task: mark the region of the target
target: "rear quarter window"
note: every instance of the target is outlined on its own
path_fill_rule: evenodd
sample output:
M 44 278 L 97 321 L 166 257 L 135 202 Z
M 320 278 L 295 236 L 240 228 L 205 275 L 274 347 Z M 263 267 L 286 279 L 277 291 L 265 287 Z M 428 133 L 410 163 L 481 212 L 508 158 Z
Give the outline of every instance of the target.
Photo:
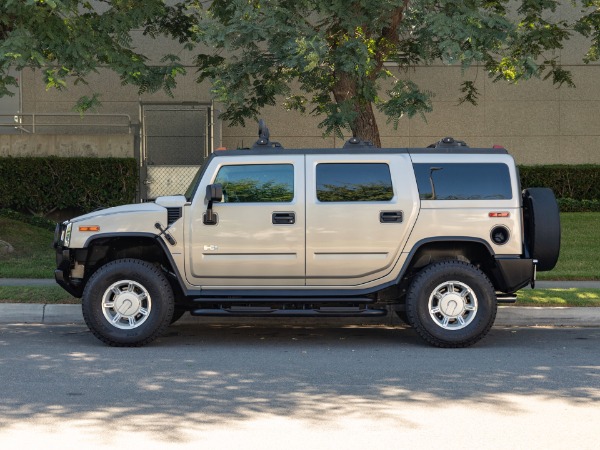
M 512 199 L 512 193 L 509 169 L 506 164 L 500 163 L 417 163 L 413 165 L 421 200 L 499 200 Z

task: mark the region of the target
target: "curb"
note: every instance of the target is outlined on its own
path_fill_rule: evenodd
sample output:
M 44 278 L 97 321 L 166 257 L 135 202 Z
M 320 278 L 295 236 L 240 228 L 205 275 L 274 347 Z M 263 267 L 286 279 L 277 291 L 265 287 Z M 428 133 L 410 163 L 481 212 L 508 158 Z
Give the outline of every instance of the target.
M 533 326 L 600 327 L 600 307 L 533 307 L 499 306 L 495 326 Z M 58 304 L 29 304 L 8 303 L 0 305 L 0 324 L 84 324 L 80 305 Z M 382 325 L 393 326 L 403 324 L 394 313 L 384 317 L 368 319 L 360 318 L 338 318 L 316 319 L 279 318 L 275 320 L 271 318 L 256 318 L 240 317 L 222 318 L 196 317 L 185 314 L 176 324 L 219 324 L 286 325 L 306 325 L 335 326 L 356 324 L 363 325 Z

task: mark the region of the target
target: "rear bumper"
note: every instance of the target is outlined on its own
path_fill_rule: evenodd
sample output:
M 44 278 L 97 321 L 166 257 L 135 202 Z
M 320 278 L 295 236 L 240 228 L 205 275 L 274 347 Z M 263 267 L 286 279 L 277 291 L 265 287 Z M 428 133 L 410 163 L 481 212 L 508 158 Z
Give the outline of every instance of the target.
M 509 293 L 513 293 L 535 281 L 535 265 L 533 259 L 529 259 L 509 257 L 497 257 L 495 260 L 496 266 L 493 270 L 495 288 L 502 292 Z

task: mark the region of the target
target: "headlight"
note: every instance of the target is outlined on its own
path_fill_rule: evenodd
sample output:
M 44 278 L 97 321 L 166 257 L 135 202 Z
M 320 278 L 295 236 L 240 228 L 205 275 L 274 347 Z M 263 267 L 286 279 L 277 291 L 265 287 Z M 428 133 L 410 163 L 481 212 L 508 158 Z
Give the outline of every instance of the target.
M 72 224 L 73 223 L 69 223 L 66 228 L 65 233 L 64 231 L 64 236 L 62 240 L 65 247 L 69 247 L 71 238 Z

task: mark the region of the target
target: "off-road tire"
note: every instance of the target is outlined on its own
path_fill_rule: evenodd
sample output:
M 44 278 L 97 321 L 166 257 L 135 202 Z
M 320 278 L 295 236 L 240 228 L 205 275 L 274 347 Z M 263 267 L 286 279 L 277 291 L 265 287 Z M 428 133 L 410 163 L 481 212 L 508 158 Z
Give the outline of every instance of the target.
M 161 335 L 169 325 L 174 313 L 174 298 L 172 289 L 162 270 L 149 262 L 136 259 L 120 259 L 108 263 L 97 270 L 87 283 L 82 298 L 82 309 L 84 320 L 93 334 L 101 341 L 111 346 L 126 347 L 142 346 L 151 342 Z M 136 304 L 130 316 L 120 314 L 121 311 L 128 311 L 129 304 Z
M 417 274 L 407 293 L 406 310 L 409 322 L 423 339 L 434 346 L 448 348 L 468 347 L 479 341 L 488 333 L 494 322 L 497 310 L 497 301 L 494 288 L 485 274 L 470 263 L 456 260 L 448 260 L 431 264 Z M 444 327 L 443 323 L 448 314 L 444 314 L 455 299 L 460 303 L 460 298 L 465 298 L 464 313 L 452 319 Z M 446 302 L 442 309 L 442 301 Z M 435 313 L 437 307 L 440 311 Z

